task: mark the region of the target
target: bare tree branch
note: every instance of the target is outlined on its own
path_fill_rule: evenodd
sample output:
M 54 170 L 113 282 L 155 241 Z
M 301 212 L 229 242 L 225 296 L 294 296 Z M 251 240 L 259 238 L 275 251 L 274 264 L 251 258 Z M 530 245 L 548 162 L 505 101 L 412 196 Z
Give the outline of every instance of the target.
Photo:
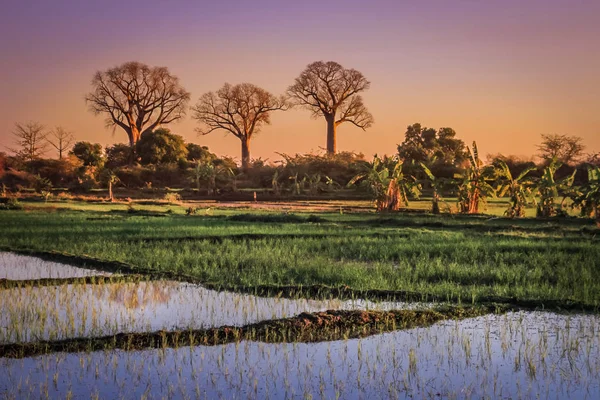
M 362 99 L 358 94 L 368 89 L 371 83 L 359 72 L 353 69 L 345 69 L 340 64 L 331 61 L 327 62 L 318 61 L 308 65 L 306 68 L 289 88 L 287 92 L 296 105 L 300 105 L 312 112 L 313 117 L 324 116 L 327 122 L 327 149 L 330 154 L 336 152 L 335 139 L 337 126 L 345 122 L 349 122 L 364 130 L 373 124 L 373 118 L 364 105 Z M 340 117 L 336 119 L 338 112 Z
M 65 152 L 73 144 L 75 139 L 73 133 L 67 131 L 61 127 L 55 127 L 57 128 L 48 135 L 54 139 L 48 139 L 48 143 L 58 151 L 59 155 L 59 159 L 62 159 Z
M 192 108 L 193 118 L 199 121 L 203 126 L 197 130 L 199 134 L 205 135 L 219 129 L 225 130 L 240 139 L 242 143 L 242 168 L 247 168 L 250 160 L 249 143 L 253 135 L 259 133 L 262 126 L 270 124 L 270 112 L 278 110 L 286 110 L 290 106 L 284 97 L 277 97 L 261 88 L 249 83 L 244 83 L 233 86 L 227 83 L 216 92 L 208 92 L 201 96 L 197 104 Z
M 15 123 L 15 129 L 12 133 L 15 138 L 16 149 L 8 149 L 15 152 L 17 156 L 27 161 L 30 161 L 41 157 L 47 150 L 48 143 L 47 140 L 48 133 L 45 129 L 44 126 L 36 122 L 30 122 L 26 124 Z
M 190 98 L 190 94 L 181 86 L 177 77 L 170 74 L 166 67 L 150 67 L 144 64 L 136 62 L 129 62 L 102 72 L 97 72 L 91 82 L 95 89 L 85 97 L 92 112 L 96 114 L 107 114 L 107 127 L 121 127 L 127 134 L 132 148 L 143 132 L 154 130 L 158 126 L 167 124 L 180 119 L 185 115 Z

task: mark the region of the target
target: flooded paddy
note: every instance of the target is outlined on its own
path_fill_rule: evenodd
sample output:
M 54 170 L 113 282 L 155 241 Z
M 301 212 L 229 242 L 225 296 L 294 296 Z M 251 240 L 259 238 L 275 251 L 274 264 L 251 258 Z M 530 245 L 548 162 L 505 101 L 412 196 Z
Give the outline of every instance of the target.
M 210 290 L 198 285 L 167 281 L 134 282 L 93 285 L 69 285 L 4 289 L 0 298 L 0 343 L 23 342 L 112 335 L 123 332 L 148 332 L 160 330 L 193 329 L 204 329 L 223 326 L 242 326 L 261 321 L 290 317 L 305 312 L 315 312 L 329 310 L 381 310 L 426 308 L 424 304 L 396 302 L 374 302 L 362 300 L 321 300 L 270 298 Z
M 13 280 L 53 279 L 75 278 L 93 276 L 111 276 L 111 273 L 75 267 L 73 266 L 47 261 L 34 257 L 15 254 L 7 252 L 0 252 L 0 279 Z
M 34 357 L 12 358 L 0 351 L 0 398 L 217 398 L 232 399 L 261 398 L 579 398 L 600 399 L 600 317 L 596 314 L 559 314 L 548 312 L 511 312 L 464 319 L 446 319 L 428 326 L 382 333 L 364 328 L 369 336 L 358 339 L 335 340 L 328 332 L 324 341 L 310 340 L 318 312 L 329 310 L 425 310 L 435 305 L 429 304 L 356 300 L 322 300 L 271 298 L 208 289 L 196 284 L 167 281 L 89 283 L 0 288 L 0 344 L 110 337 L 102 351 L 86 351 L 51 352 L 47 346 Z M 278 343 L 236 339 L 233 343 L 212 345 L 189 345 L 122 351 L 108 344 L 118 334 L 249 326 L 254 323 L 296 316 L 302 316 L 290 332 L 308 332 L 302 342 L 292 336 Z M 69 278 L 95 272 L 0 252 L 4 272 L 21 268 L 30 275 L 13 274 L 11 279 Z
M 595 399 L 600 396 L 600 318 L 592 315 L 561 315 L 545 312 L 519 312 L 502 315 L 491 315 L 460 321 L 444 321 L 430 327 L 392 332 L 360 339 L 328 342 L 270 344 L 246 341 L 220 346 L 200 346 L 127 352 L 111 350 L 88 353 L 58 353 L 23 359 L 0 359 L 0 396 L 8 398 L 32 397 L 103 398 L 362 398 L 562 398 Z

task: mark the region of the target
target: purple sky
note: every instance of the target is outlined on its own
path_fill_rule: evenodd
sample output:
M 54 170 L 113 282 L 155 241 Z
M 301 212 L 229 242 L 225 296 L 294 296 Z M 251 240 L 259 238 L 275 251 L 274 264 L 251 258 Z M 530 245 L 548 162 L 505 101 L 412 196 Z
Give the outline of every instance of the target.
M 50 128 L 60 125 L 74 132 L 78 139 L 103 143 L 126 142 L 124 132 L 105 130 L 103 118 L 91 115 L 84 102 L 93 73 L 132 60 L 169 67 L 196 100 L 204 92 L 217 89 L 224 83 L 251 82 L 280 95 L 309 62 L 333 60 L 364 73 L 373 85 L 363 96 L 377 123 L 366 132 L 349 125 L 340 126 L 338 136 L 339 149 L 366 153 L 392 153 L 402 140 L 407 125 L 417 122 L 433 127 L 452 126 L 467 143 L 477 139 L 481 153 L 533 154 L 541 133 L 562 133 L 582 136 L 590 152 L 600 150 L 600 1 L 515 0 L 395 1 L 218 1 L 24 1 L 4 2 L 0 16 L 0 94 L 0 150 L 12 143 L 11 132 L 16 122 L 38 121 Z M 294 110 L 273 115 L 271 125 L 252 141 L 253 156 L 274 159 L 275 151 L 287 153 L 317 151 L 325 145 L 325 121 L 312 119 L 307 111 Z M 196 122 L 189 117 L 169 128 L 191 141 L 207 145 L 215 152 L 239 157 L 239 141 L 220 132 L 199 138 L 195 133 Z

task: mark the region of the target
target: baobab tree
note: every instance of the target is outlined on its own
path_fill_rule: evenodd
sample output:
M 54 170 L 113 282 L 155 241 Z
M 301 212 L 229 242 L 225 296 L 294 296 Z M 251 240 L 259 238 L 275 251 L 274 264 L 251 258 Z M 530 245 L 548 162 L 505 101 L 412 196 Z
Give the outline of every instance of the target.
M 69 149 L 74 142 L 74 135 L 70 132 L 61 127 L 57 127 L 54 131 L 50 132 L 48 140 L 48 143 L 58 151 L 59 155 L 59 159 L 62 159 L 65 151 Z
M 132 150 L 143 133 L 152 131 L 160 125 L 165 125 L 180 119 L 185 115 L 190 98 L 190 94 L 180 84 L 178 78 L 170 73 L 166 67 L 153 67 L 137 62 L 128 62 L 119 66 L 103 71 L 98 71 L 92 79 L 93 91 L 86 96 L 86 100 L 92 112 L 107 115 L 106 123 L 108 127 L 119 127 L 127 133 Z
M 205 135 L 220 129 L 227 131 L 240 139 L 242 152 L 242 169 L 247 169 L 250 162 L 250 141 L 255 134 L 259 133 L 263 125 L 270 125 L 270 112 L 278 110 L 285 110 L 289 107 L 284 97 L 277 97 L 265 90 L 250 83 L 245 83 L 234 85 L 226 84 L 216 92 L 208 92 L 201 96 L 197 104 L 192 109 L 194 118 L 204 125 L 197 130 L 200 134 Z
M 15 129 L 12 133 L 15 138 L 16 149 L 9 149 L 14 152 L 25 161 L 30 161 L 41 157 L 47 150 L 48 141 L 47 140 L 48 133 L 45 129 L 44 126 L 36 122 L 30 122 L 25 124 L 15 123 Z
M 323 116 L 327 123 L 327 154 L 334 154 L 336 150 L 336 129 L 341 123 L 348 122 L 364 130 L 370 127 L 374 121 L 372 116 L 367 110 L 359 93 L 369 89 L 370 83 L 358 70 L 344 68 L 339 64 L 333 61 L 325 62 L 319 61 L 308 65 L 296 80 L 294 84 L 288 88 L 288 93 L 295 103 L 304 107 L 311 111 L 314 117 Z

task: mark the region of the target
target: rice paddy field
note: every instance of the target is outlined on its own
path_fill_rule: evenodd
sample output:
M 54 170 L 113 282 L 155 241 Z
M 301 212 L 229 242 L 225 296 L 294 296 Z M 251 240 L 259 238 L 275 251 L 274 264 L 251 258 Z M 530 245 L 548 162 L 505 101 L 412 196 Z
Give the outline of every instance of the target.
M 421 398 L 600 398 L 600 230 L 592 220 L 571 217 L 558 219 L 504 219 L 499 211 L 477 216 L 431 215 L 418 210 L 380 215 L 370 212 L 367 205 L 349 202 L 246 205 L 192 204 L 198 212 L 186 216 L 189 205 L 70 203 L 29 203 L 24 210 L 0 211 L 0 398 L 221 398 L 225 399 L 268 398 L 334 399 Z

